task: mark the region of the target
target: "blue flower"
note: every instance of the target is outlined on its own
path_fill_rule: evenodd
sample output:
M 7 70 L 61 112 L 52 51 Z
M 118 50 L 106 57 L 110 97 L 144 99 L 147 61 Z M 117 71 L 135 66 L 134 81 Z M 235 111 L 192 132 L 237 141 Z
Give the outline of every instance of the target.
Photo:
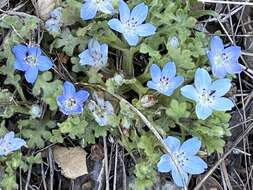
M 157 165 L 159 173 L 160 172 L 171 172 L 172 176 L 173 179 L 176 185 L 180 187 L 187 185 L 188 179 L 188 174 L 200 174 L 204 172 L 207 167 L 207 165 L 200 157 L 196 156 L 196 155 L 200 149 L 201 145 L 201 143 L 198 138 L 195 137 L 187 140 L 180 147 L 180 142 L 177 138 L 170 136 L 168 136 L 164 141 L 166 144 L 171 150 L 177 163 L 177 166 L 173 161 L 173 160 L 169 154 L 165 154 L 161 156 L 159 163 Z
M 104 126 L 108 125 L 108 122 L 109 116 L 113 115 L 114 111 L 112 104 L 108 101 L 106 101 L 102 98 L 98 96 L 96 92 L 94 92 L 93 95 L 93 97 L 95 101 L 91 100 L 88 104 L 88 108 L 92 113 L 96 121 L 100 126 Z
M 198 68 L 196 72 L 195 71 L 194 85 L 187 85 L 182 88 L 181 89 L 181 94 L 186 97 L 195 101 L 196 103 L 195 111 L 198 118 L 203 120 L 207 118 L 212 114 L 213 110 L 218 111 L 225 111 L 230 110 L 232 109 L 234 105 L 233 103 L 230 99 L 223 97 L 230 89 L 231 88 L 231 84 L 229 79 L 220 79 L 213 82 L 212 81 L 210 76 L 208 72 L 204 69 L 202 69 Z
M 38 71 L 46 71 L 52 68 L 52 61 L 47 57 L 43 55 L 40 48 L 36 47 L 29 46 L 18 44 L 20 45 L 13 46 L 12 51 L 15 56 L 15 69 L 26 72 L 25 73 L 25 77 L 26 81 L 30 83 L 34 83 L 36 80 L 38 75 Z
M 88 45 L 88 49 L 85 50 L 80 54 L 79 55 L 81 65 L 89 65 L 99 69 L 103 67 L 107 64 L 108 56 L 108 46 L 109 45 L 105 44 L 100 45 L 99 42 L 93 39 L 90 39 Z
M 210 51 L 208 51 L 208 57 L 212 70 L 213 75 L 217 77 L 218 78 L 223 78 L 225 77 L 227 73 L 232 74 L 240 73 L 243 69 L 242 68 L 238 62 L 241 52 L 241 48 L 238 46 L 232 46 L 225 48 L 224 47 L 222 40 L 218 36 L 214 36 L 211 40 L 210 47 Z
M 63 8 L 59 7 L 55 9 L 50 13 L 50 17 L 52 17 L 45 22 L 45 27 L 47 31 L 52 32 L 59 32 L 60 30 L 61 13 L 61 9 Z
M 176 76 L 176 67 L 174 63 L 175 62 L 168 62 L 163 68 L 161 72 L 161 70 L 157 65 L 153 64 L 151 65 L 150 70 L 152 80 L 147 83 L 148 88 L 154 89 L 163 94 L 167 96 L 171 96 L 175 89 L 177 88 L 183 83 L 184 79 L 182 76 Z
M 14 132 L 10 131 L 12 132 L 8 132 L 4 137 L 5 138 L 0 138 L 0 156 L 5 156 L 12 152 L 13 152 L 19 149 L 27 143 L 22 139 L 20 138 L 15 138 L 14 136 Z
M 66 115 L 73 115 L 82 113 L 83 109 L 83 104 L 87 99 L 89 97 L 89 93 L 87 91 L 83 90 L 76 92 L 76 90 L 73 84 L 67 81 L 64 84 L 63 95 L 58 96 L 57 99 L 57 103 L 60 108 L 60 111 L 64 113 Z
M 115 18 L 110 20 L 108 23 L 111 29 L 112 29 L 123 34 L 124 37 L 127 41 L 130 46 L 134 46 L 138 44 L 139 40 L 139 37 L 144 37 L 149 36 L 155 34 L 156 28 L 154 25 L 148 23 L 144 24 L 142 24 L 145 20 L 147 16 L 148 12 L 148 7 L 143 3 L 141 3 L 134 7 L 130 14 L 130 10 L 127 4 L 122 0 L 120 0 L 119 3 L 119 8 L 120 20 Z
M 98 11 L 108 14 L 112 14 L 114 13 L 114 9 L 112 4 L 112 0 L 85 0 L 85 2 L 82 6 L 80 12 L 80 17 L 84 20 L 89 20 L 95 17 Z

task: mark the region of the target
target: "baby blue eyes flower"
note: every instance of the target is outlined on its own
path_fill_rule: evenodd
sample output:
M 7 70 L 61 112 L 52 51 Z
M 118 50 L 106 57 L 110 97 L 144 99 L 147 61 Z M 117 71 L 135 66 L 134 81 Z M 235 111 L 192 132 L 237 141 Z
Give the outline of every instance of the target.
M 95 17 L 98 11 L 108 14 L 112 14 L 114 13 L 114 9 L 112 4 L 112 0 L 85 0 L 85 2 L 82 6 L 80 12 L 80 17 L 84 20 L 89 20 Z
M 36 80 L 38 75 L 38 71 L 46 71 L 52 68 L 52 61 L 47 57 L 43 55 L 40 48 L 36 47 L 19 44 L 20 45 L 13 46 L 12 51 L 15 56 L 15 69 L 25 72 L 25 77 L 26 81 L 30 83 L 34 83 Z
M 108 58 L 108 45 L 106 44 L 101 44 L 100 46 L 99 42 L 93 39 L 90 39 L 88 45 L 88 49 L 85 50 L 80 54 L 79 55 L 81 65 L 89 65 L 99 69 L 105 66 L 106 66 Z
M 127 4 L 122 0 L 120 0 L 119 3 L 119 9 L 120 19 L 111 19 L 108 23 L 109 27 L 114 30 L 118 32 L 123 34 L 124 37 L 127 41 L 130 46 L 134 46 L 138 44 L 139 40 L 139 37 L 146 37 L 155 34 L 156 28 L 155 26 L 149 23 L 143 24 L 142 24 L 145 20 L 147 16 L 148 12 L 148 7 L 143 3 L 141 3 L 134 7 L 131 12 Z
M 47 31 L 52 32 L 59 32 L 60 30 L 61 13 L 61 7 L 59 7 L 55 9 L 50 13 L 50 19 L 48 19 L 45 23 L 45 27 Z
M 98 96 L 96 92 L 94 92 L 93 95 L 93 97 L 95 101 L 91 100 L 88 105 L 88 108 L 92 113 L 95 119 L 99 126 L 104 126 L 108 125 L 108 117 L 114 113 L 114 110 L 112 105 L 109 101 L 105 101 L 105 100 Z
M 64 84 L 63 95 L 58 96 L 57 99 L 57 103 L 59 107 L 61 112 L 62 112 L 66 115 L 73 115 L 82 113 L 83 109 L 83 104 L 87 99 L 89 97 L 89 93 L 87 91 L 83 90 L 76 92 L 76 90 L 73 84 L 67 81 Z
M 205 120 L 207 118 L 212 114 L 213 110 L 218 111 L 225 111 L 230 110 L 232 109 L 234 105 L 232 101 L 230 99 L 223 97 L 226 93 L 230 90 L 231 86 L 230 80 L 226 79 L 220 79 L 213 82 L 212 81 L 210 76 L 208 72 L 204 69 L 202 69 L 198 68 L 195 74 L 194 81 L 194 85 L 187 85 L 181 88 L 181 94 L 186 97 L 195 101 L 196 103 L 195 111 L 198 118 L 201 119 Z
M 9 132 L 3 137 L 5 138 L 0 138 L 0 156 L 5 156 L 12 152 L 13 152 L 19 149 L 27 143 L 22 139 L 20 138 L 15 138 L 14 136 L 14 132 Z
M 157 165 L 159 173 L 160 172 L 171 172 L 173 180 L 177 186 L 182 187 L 186 185 L 188 181 L 188 174 L 200 174 L 204 172 L 207 167 L 207 165 L 200 157 L 196 155 L 200 149 L 201 145 L 201 143 L 198 138 L 195 137 L 190 139 L 186 141 L 180 146 L 180 140 L 174 137 L 170 136 L 164 140 L 167 146 L 172 150 L 172 154 L 173 154 L 178 164 L 177 163 L 177 167 L 169 154 L 165 154 L 161 156 L 159 163 Z
M 232 46 L 225 48 L 224 47 L 222 40 L 218 36 L 214 36 L 211 40 L 210 47 L 210 51 L 208 51 L 208 57 L 212 70 L 213 75 L 217 77 L 218 78 L 223 78 L 225 77 L 227 73 L 232 74 L 240 73 L 242 70 L 242 68 L 238 62 L 241 52 L 241 48 L 238 46 Z
M 151 65 L 150 70 L 152 80 L 147 83 L 148 88 L 150 88 L 156 90 L 162 94 L 166 96 L 171 96 L 175 89 L 177 88 L 183 83 L 184 79 L 182 76 L 176 76 L 176 67 L 174 63 L 175 62 L 168 62 L 163 68 L 161 72 L 161 70 L 157 65 L 153 64 Z

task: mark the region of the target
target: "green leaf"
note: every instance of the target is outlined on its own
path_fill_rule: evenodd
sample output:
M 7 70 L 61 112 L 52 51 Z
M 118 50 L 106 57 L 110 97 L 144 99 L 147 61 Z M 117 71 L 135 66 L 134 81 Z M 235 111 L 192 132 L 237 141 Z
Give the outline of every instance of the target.
M 187 104 L 185 102 L 181 102 L 181 103 L 174 99 L 173 99 L 170 104 L 170 107 L 166 110 L 166 114 L 174 120 L 177 121 L 181 118 L 188 118 L 190 116 L 190 112 L 188 111 L 187 110 Z

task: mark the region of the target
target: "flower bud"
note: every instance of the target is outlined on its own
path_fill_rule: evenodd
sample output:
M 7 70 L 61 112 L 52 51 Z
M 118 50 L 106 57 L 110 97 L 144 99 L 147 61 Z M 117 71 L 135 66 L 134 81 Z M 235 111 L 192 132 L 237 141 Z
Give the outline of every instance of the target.
M 147 94 L 148 95 L 144 95 L 141 99 L 140 102 L 142 107 L 147 108 L 154 106 L 158 101 L 155 95 Z

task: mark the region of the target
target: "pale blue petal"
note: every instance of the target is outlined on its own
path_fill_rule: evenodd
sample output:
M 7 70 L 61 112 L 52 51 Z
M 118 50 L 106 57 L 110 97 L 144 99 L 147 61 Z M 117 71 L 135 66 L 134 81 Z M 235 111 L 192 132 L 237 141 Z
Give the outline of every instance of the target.
M 98 41 L 94 39 L 90 39 L 88 43 L 88 48 L 90 52 L 91 53 L 96 52 L 98 54 L 102 53 L 100 51 L 100 45 Z
M 223 65 L 212 64 L 211 67 L 212 67 L 211 70 L 212 68 L 212 73 L 215 77 L 220 78 L 224 78 L 225 77 L 227 72 L 225 67 L 223 63 Z
M 100 47 L 100 51 L 102 55 L 103 63 L 106 64 L 107 63 L 108 55 L 108 45 L 106 44 L 102 44 Z
M 159 82 L 159 81 L 161 77 L 161 71 L 159 67 L 155 64 L 152 64 L 150 68 L 150 72 L 152 80 L 155 82 Z
M 15 134 L 14 133 L 13 131 L 6 133 L 4 137 L 5 142 L 6 141 L 9 141 L 13 139 Z
M 145 20 L 147 16 L 148 12 L 148 6 L 143 3 L 141 3 L 139 4 L 132 9 L 130 19 L 136 21 L 136 23 L 137 25 L 143 23 Z
M 197 154 L 201 147 L 201 141 L 197 138 L 195 137 L 187 140 L 181 145 L 180 150 L 181 154 L 183 151 L 185 155 L 193 155 Z
M 59 107 L 63 107 L 65 103 L 66 99 L 65 96 L 61 95 L 59 96 L 57 96 L 56 101 Z
M 159 92 L 166 96 L 171 96 L 175 90 L 175 88 L 168 88 L 168 89 L 161 91 L 162 90 L 158 90 Z
M 243 69 L 239 63 L 236 62 L 231 64 L 226 64 L 225 67 L 228 73 L 233 74 L 238 74 L 242 72 L 243 70 Z
M 100 11 L 107 14 L 113 14 L 114 12 L 114 8 L 111 1 L 107 0 L 108 1 L 104 1 L 102 2 L 100 8 L 99 6 L 99 11 Z
M 166 64 L 165 65 L 162 70 L 162 77 L 170 78 L 170 79 L 176 75 L 176 67 L 174 63 L 175 62 L 169 62 Z
M 175 183 L 178 187 L 182 187 L 187 185 L 188 181 L 188 174 L 184 171 L 183 170 L 181 167 L 179 172 L 175 166 L 174 166 L 172 170 L 172 177 Z
M 112 115 L 114 111 L 112 104 L 108 101 L 105 101 L 104 109 L 105 109 L 107 114 Z
M 213 100 L 212 104 L 210 104 L 210 107 L 216 111 L 226 111 L 231 110 L 234 106 L 233 102 L 230 99 L 223 97 L 219 98 L 217 98 Z
M 184 79 L 182 76 L 175 76 L 177 77 L 173 77 L 170 81 L 169 84 L 169 88 L 176 89 L 177 88 L 183 83 Z
M 217 55 L 217 54 L 221 54 L 224 49 L 224 47 L 223 42 L 221 38 L 217 36 L 215 36 L 211 38 L 210 47 L 212 52 Z
M 172 136 L 168 136 L 165 140 L 164 138 L 165 145 L 166 144 L 172 152 L 174 152 L 178 150 L 180 146 L 180 140 L 177 138 Z
M 34 66 L 33 67 L 29 67 L 28 71 L 27 69 L 25 73 L 25 78 L 28 83 L 34 83 L 36 81 L 38 74 L 38 68 Z
M 89 93 L 88 92 L 84 90 L 79 90 L 81 91 L 76 92 L 73 97 L 76 101 L 77 104 L 83 104 L 83 102 L 84 102 L 88 99 L 89 95 Z
M 187 98 L 188 98 L 197 102 L 199 101 L 199 95 L 197 91 L 196 90 L 193 85 L 187 85 L 181 88 L 181 94 Z
M 11 143 L 11 147 L 12 151 L 15 151 L 19 149 L 27 143 L 22 139 L 18 138 L 14 138 L 11 142 L 8 143 Z
M 215 91 L 214 93 L 215 97 L 219 97 L 223 96 L 230 90 L 231 86 L 231 81 L 228 79 L 221 79 L 214 81 L 210 86 L 209 90 L 214 91 Z
M 84 20 L 89 20 L 95 17 L 97 12 L 98 7 L 97 7 L 96 3 L 93 2 L 93 1 L 89 1 L 85 3 L 81 6 L 80 15 L 80 17 Z
M 26 62 L 23 60 L 16 59 L 15 64 L 15 68 L 16 70 L 25 71 L 29 69 L 28 63 L 27 65 Z
M 211 83 L 211 78 L 208 72 L 204 69 L 198 68 L 195 73 L 194 83 L 196 88 L 198 92 L 200 92 L 204 89 L 208 89 Z
M 196 107 L 195 108 L 196 114 L 198 118 L 204 120 L 209 117 L 212 113 L 212 109 L 207 106 L 200 103 L 197 103 Z
M 135 31 L 139 36 L 143 37 L 150 36 L 154 34 L 155 34 L 156 28 L 154 25 L 148 23 L 146 24 L 142 24 L 137 26 L 135 30 Z
M 184 165 L 182 167 L 185 172 L 192 174 L 200 174 L 204 172 L 207 167 L 207 165 L 200 157 L 196 156 L 190 156 L 185 160 L 184 161 Z
M 210 51 L 208 51 L 207 55 L 210 65 L 215 65 L 216 63 L 215 64 L 215 59 L 214 59 L 216 55 L 215 56 L 214 52 Z
M 110 28 L 118 32 L 123 33 L 124 31 L 124 29 L 122 24 L 118 19 L 112 18 L 114 19 L 109 20 L 108 24 Z
M 136 46 L 138 44 L 139 40 L 139 38 L 136 34 L 132 33 L 123 33 L 123 35 L 126 40 L 130 46 Z
M 33 56 L 37 57 L 41 55 L 41 49 L 37 47 L 28 46 L 28 54 Z
M 72 98 L 74 94 L 76 91 L 76 90 L 73 84 L 67 81 L 65 83 L 64 81 L 64 86 L 63 95 L 67 98 L 71 97 Z
M 47 58 L 49 57 L 43 56 L 42 55 L 38 57 L 37 60 L 37 65 L 36 65 L 39 71 L 46 71 L 52 68 L 53 65 L 51 59 Z
M 80 64 L 83 65 L 88 65 L 93 66 L 95 64 L 93 59 L 90 55 L 89 50 L 87 50 L 83 51 L 80 55 L 79 53 L 80 60 Z
M 123 0 L 119 0 L 119 7 L 120 21 L 123 23 L 127 22 L 129 20 L 130 16 L 130 10 L 128 6 Z
M 165 154 L 161 156 L 160 160 L 157 165 L 158 171 L 161 172 L 170 172 L 172 168 L 171 165 L 171 156 L 170 158 L 169 154 Z
M 12 48 L 12 52 L 14 53 L 16 59 L 20 60 L 24 60 L 26 56 L 26 54 L 28 51 L 28 50 L 27 46 L 20 44 L 18 45 L 17 45 Z
M 157 90 L 158 89 L 157 85 L 158 84 L 152 81 L 148 81 L 147 83 L 147 87 L 151 89 Z
M 231 46 L 229 47 L 224 49 L 223 54 L 224 54 L 223 59 L 224 57 L 224 62 L 228 64 L 230 64 L 237 63 L 239 58 L 241 54 L 241 48 L 238 46 Z

